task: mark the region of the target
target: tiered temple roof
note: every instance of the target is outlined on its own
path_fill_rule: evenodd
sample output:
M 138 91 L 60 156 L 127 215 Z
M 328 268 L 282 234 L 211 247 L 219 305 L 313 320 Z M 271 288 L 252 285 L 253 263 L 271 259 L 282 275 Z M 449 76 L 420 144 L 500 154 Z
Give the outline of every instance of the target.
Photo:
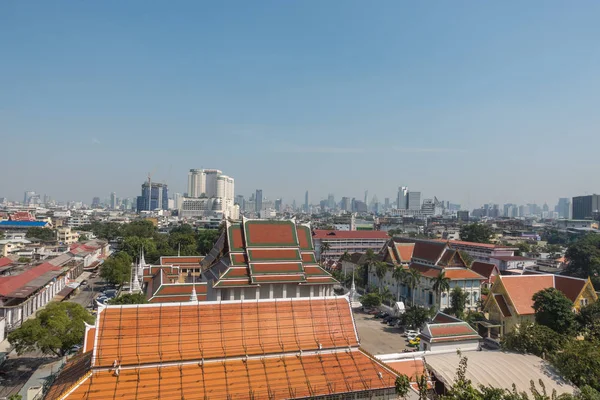
M 336 280 L 317 264 L 314 249 L 310 227 L 306 225 L 296 225 L 293 220 L 276 221 L 243 219 L 241 223 L 227 223 L 226 229 L 202 264 L 208 278 L 215 281 L 214 287 L 242 287 L 255 286 L 266 283 L 330 284 L 335 284 Z
M 320 297 L 249 301 L 235 301 L 117 306 L 101 307 L 94 327 L 87 327 L 84 353 L 70 361 L 49 390 L 46 399 L 140 399 L 149 398 L 172 399 L 241 399 L 322 398 L 356 392 L 384 391 L 393 396 L 396 372 L 360 349 L 358 336 L 347 298 Z

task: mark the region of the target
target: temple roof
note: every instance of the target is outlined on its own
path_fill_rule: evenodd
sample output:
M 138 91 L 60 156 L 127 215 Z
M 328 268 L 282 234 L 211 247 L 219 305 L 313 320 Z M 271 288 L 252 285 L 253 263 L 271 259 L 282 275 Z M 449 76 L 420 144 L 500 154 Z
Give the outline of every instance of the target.
M 315 257 L 311 231 L 309 225 L 296 225 L 295 220 L 261 220 L 243 219 L 241 223 L 235 223 L 227 222 L 227 226 L 220 238 L 205 260 L 203 267 L 209 280 L 214 281 L 214 287 L 241 287 L 256 286 L 266 283 L 331 284 L 338 282 L 318 264 Z

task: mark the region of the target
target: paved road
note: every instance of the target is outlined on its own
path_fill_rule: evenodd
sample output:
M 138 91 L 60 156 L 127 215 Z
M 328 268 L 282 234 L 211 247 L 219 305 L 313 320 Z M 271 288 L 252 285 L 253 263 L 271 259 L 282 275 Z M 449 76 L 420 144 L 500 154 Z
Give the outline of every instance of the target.
M 395 327 L 391 327 L 386 324 L 382 324 L 380 319 L 374 319 L 373 316 L 363 313 L 359 311 L 355 311 L 354 316 L 362 347 L 371 354 L 376 355 L 401 352 L 407 348 L 406 338 L 400 334 L 400 328 Z
M 92 301 L 100 292 L 103 285 L 102 279 L 98 276 L 94 278 L 90 278 L 90 272 L 84 272 L 77 280 L 81 282 L 83 280 L 87 280 L 88 284 L 84 286 L 80 286 L 79 292 L 71 297 L 68 301 L 77 303 L 83 306 L 83 307 L 87 307 Z

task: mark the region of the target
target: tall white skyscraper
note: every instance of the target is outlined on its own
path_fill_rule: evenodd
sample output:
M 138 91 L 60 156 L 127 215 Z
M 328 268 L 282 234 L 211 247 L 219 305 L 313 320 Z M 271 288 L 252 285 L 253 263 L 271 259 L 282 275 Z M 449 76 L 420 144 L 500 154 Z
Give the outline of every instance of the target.
M 190 169 L 188 176 L 188 193 L 186 198 L 181 201 L 179 208 L 184 211 L 184 215 L 193 216 L 197 216 L 204 211 L 217 211 L 222 212 L 227 217 L 235 216 L 234 205 L 235 192 L 234 189 L 234 179 L 226 175 L 222 175 L 222 171 L 215 169 Z M 194 201 L 193 199 L 199 199 Z
M 409 191 L 408 194 L 408 209 L 411 210 L 420 210 L 421 208 L 421 192 L 413 192 Z
M 198 198 L 203 193 L 205 193 L 205 183 L 206 181 L 205 177 L 204 170 L 200 169 L 191 169 L 188 175 L 188 197 L 194 198 Z
M 399 189 L 397 197 L 397 209 L 407 209 L 408 207 L 408 187 L 399 187 Z

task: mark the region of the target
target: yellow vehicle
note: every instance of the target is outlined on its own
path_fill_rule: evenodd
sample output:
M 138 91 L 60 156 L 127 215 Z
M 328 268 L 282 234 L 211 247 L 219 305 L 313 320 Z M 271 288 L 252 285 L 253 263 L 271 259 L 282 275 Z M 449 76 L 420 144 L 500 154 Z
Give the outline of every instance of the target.
M 416 346 L 420 345 L 420 338 L 418 337 L 414 339 L 409 341 L 409 345 Z

